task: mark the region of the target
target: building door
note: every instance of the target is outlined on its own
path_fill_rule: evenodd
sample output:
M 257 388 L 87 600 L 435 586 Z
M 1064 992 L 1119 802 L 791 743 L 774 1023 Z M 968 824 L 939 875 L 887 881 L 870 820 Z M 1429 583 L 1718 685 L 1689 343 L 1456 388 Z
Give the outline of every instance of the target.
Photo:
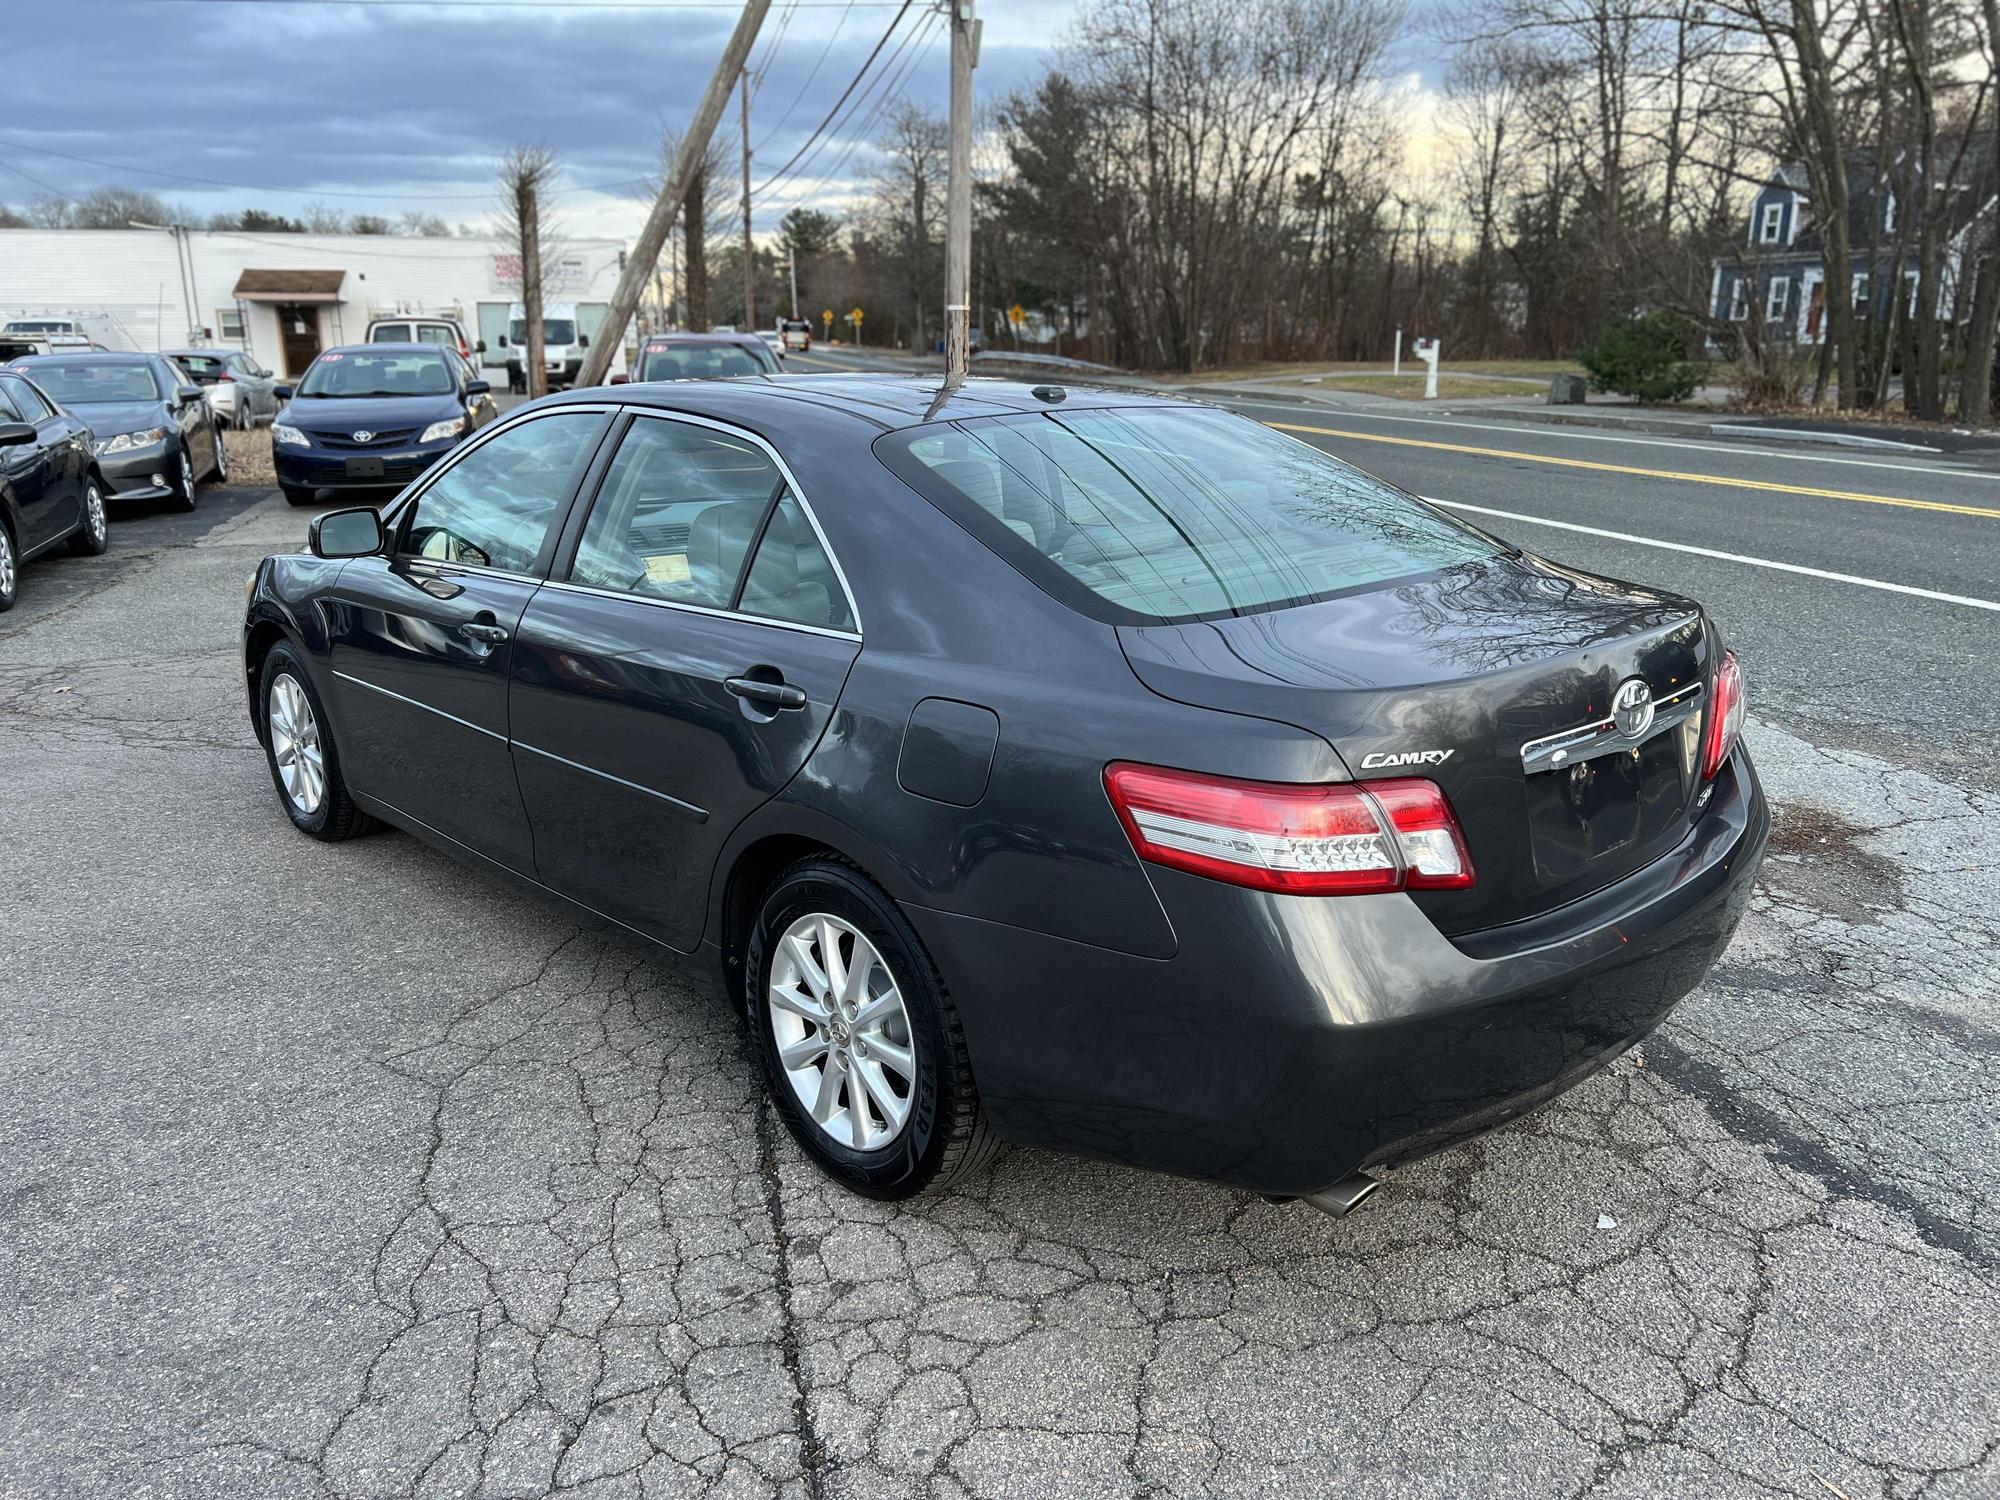
M 300 378 L 321 349 L 317 307 L 301 304 L 280 304 L 278 308 L 285 372 L 292 379 Z

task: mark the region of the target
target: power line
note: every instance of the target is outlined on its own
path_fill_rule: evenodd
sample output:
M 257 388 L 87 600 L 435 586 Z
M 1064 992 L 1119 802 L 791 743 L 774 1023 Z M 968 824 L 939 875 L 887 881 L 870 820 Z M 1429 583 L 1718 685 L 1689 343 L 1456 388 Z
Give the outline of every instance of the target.
M 804 97 L 839 37 L 853 10 L 851 4 L 844 8 L 819 56 L 795 96 L 777 122 L 753 148 L 753 152 L 761 152 L 782 128 Z
M 913 0 L 902 0 L 901 6 L 885 31 L 826 117 L 794 155 L 767 180 L 767 184 L 781 177 L 805 155 L 860 83 L 909 10 Z
M 835 111 L 842 116 L 828 130 L 826 122 L 822 122 L 822 129 L 811 137 L 787 165 L 767 177 L 753 192 L 753 197 L 768 197 L 775 188 L 789 179 L 796 181 L 823 152 L 836 147 L 846 131 L 895 68 L 897 63 L 930 23 L 933 14 L 927 11 L 916 27 L 904 34 L 896 49 L 842 113 L 838 104 Z
M 93 0 L 100 4 L 200 4 L 246 8 L 388 8 L 493 10 L 500 9 L 540 10 L 553 12 L 590 10 L 671 12 L 685 10 L 741 10 L 739 0 Z M 796 0 L 799 9 L 831 9 L 853 5 L 876 9 L 897 5 L 898 0 Z

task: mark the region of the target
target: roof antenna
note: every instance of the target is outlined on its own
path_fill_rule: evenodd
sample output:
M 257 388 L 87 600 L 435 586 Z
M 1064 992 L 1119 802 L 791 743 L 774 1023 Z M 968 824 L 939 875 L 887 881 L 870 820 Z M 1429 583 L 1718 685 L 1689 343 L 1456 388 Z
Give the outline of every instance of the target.
M 1066 399 L 1066 392 L 1063 387 L 1051 385 L 1041 385 L 1031 388 L 1030 394 L 1040 400 L 1050 403 L 1059 403 Z

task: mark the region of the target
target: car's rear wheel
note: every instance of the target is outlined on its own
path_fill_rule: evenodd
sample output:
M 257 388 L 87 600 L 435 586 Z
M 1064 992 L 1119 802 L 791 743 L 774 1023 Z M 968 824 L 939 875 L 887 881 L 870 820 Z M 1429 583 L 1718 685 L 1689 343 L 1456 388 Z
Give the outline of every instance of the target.
M 368 829 L 374 821 L 351 801 L 341 775 L 337 751 L 324 708 L 303 662 L 290 645 L 277 645 L 267 655 L 261 677 L 261 697 L 265 719 L 267 758 L 282 805 L 293 823 L 304 832 L 323 841 L 340 841 Z
M 94 479 L 86 482 L 82 522 L 70 539 L 71 550 L 78 555 L 100 555 L 108 548 L 107 518 L 100 484 Z
M 18 573 L 18 566 L 12 537 L 5 524 L 0 524 L 0 613 L 12 608 L 16 600 Z
M 773 1101 L 800 1146 L 835 1180 L 868 1196 L 896 1200 L 942 1185 L 988 1162 L 996 1147 L 979 1102 L 961 1026 L 947 990 L 913 928 L 891 899 L 851 864 L 818 855 L 787 868 L 766 893 L 753 930 L 746 965 L 747 991 Z
M 196 479 L 194 469 L 184 441 L 178 452 L 178 475 L 173 497 L 181 509 L 192 511 L 197 506 Z
M 226 448 L 223 435 L 222 426 L 218 423 L 212 427 L 213 445 L 213 479 L 218 484 L 226 484 L 228 478 Z

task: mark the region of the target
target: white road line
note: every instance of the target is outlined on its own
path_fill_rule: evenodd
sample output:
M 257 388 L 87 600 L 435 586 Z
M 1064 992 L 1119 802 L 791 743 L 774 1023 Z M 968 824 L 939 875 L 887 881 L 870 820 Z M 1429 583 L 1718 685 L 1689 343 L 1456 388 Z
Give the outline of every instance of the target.
M 1784 450 L 1759 449 L 1732 443 L 1709 443 L 1665 437 L 1648 438 L 1574 431 L 1557 424 L 1522 426 L 1380 413 L 1349 408 L 1205 394 L 1199 398 L 1219 404 L 1244 405 L 1294 412 L 1304 410 L 1361 421 L 1399 422 L 1532 437 L 1611 443 L 1717 453 L 1738 456 L 1861 467 L 2000 482 L 2000 473 L 1980 470 L 1846 458 Z
M 1522 522 L 1560 530 L 1843 583 L 1947 603 L 2000 612 L 2000 601 L 1966 596 L 1701 547 L 1497 509 L 1425 496 L 1429 502 L 1452 510 Z

